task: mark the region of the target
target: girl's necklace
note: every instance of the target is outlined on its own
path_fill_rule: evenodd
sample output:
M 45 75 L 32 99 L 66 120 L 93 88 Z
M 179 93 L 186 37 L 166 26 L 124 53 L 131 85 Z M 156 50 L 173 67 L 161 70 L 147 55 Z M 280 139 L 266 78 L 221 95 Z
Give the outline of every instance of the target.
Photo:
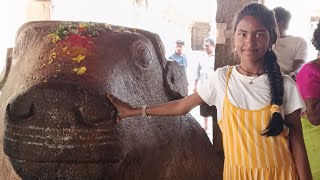
M 253 84 L 253 80 L 254 80 L 260 76 L 253 77 L 255 78 L 250 78 L 249 76 L 245 75 L 249 80 L 249 83 L 250 85 Z
M 259 76 L 260 75 L 264 74 L 263 73 L 259 74 L 261 73 L 255 73 L 249 72 L 243 69 L 240 64 L 238 65 L 243 72 L 243 73 L 249 80 L 249 84 L 252 85 L 253 84 L 253 80 L 257 79 Z M 249 78 L 251 77 L 246 74 L 251 74 L 255 76 L 253 78 Z

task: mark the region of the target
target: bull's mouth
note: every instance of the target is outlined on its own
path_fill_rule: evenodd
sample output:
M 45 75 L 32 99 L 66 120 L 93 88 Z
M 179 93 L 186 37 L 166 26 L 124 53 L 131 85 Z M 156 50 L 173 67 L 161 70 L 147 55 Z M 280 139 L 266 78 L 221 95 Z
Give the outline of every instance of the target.
M 97 128 L 93 129 L 65 129 L 43 128 L 31 126 L 27 127 L 12 125 L 8 125 L 6 128 L 4 140 L 4 148 L 5 152 L 11 159 L 15 159 L 16 161 L 43 162 L 62 162 L 66 163 L 71 162 L 86 163 L 95 162 L 93 163 L 104 162 L 117 163 L 121 157 L 119 135 L 112 129 L 101 129 Z
M 13 166 L 19 176 L 23 179 L 67 179 L 71 180 L 86 179 L 115 179 L 113 177 L 117 169 L 114 164 L 102 163 L 71 163 L 73 164 L 67 163 L 41 163 L 29 162 L 21 160 L 11 160 Z
M 108 162 L 112 163 L 120 160 L 121 156 L 119 135 L 115 125 L 116 108 L 107 99 L 104 95 L 93 89 L 86 89 L 68 85 L 58 84 L 47 84 L 45 85 L 35 86 L 18 95 L 8 103 L 6 114 L 6 124 L 4 140 L 4 149 L 6 154 L 13 160 L 17 162 L 35 162 L 39 163 L 46 162 L 58 162 L 62 163 L 77 162 L 89 163 Z

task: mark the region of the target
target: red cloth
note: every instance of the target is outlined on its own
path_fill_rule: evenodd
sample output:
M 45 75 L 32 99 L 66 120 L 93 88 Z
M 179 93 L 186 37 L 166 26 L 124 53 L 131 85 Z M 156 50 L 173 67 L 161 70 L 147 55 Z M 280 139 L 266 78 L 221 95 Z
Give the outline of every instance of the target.
M 320 65 L 315 63 L 316 62 L 308 62 L 310 63 L 305 64 L 299 72 L 296 79 L 297 85 L 300 92 L 303 98 L 303 99 L 314 98 L 320 98 Z

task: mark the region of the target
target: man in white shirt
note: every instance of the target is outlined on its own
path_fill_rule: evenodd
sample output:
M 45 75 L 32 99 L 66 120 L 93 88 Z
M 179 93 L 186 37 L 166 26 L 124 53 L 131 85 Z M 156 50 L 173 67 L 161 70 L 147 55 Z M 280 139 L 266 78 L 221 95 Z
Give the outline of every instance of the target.
M 197 64 L 195 77 L 194 92 L 197 90 L 197 86 L 206 80 L 207 80 L 209 71 L 214 71 L 215 56 L 214 53 L 215 41 L 211 38 L 206 38 L 203 43 L 203 47 L 206 53 L 204 54 L 202 58 L 198 60 Z M 216 110 L 215 106 L 210 106 L 207 104 L 202 104 L 204 105 L 200 105 L 200 115 L 205 118 L 204 119 L 204 128 L 207 132 L 208 128 L 208 118 L 209 116 L 213 116 L 216 114 Z
M 305 62 L 307 58 L 307 44 L 306 40 L 301 37 L 290 36 L 285 33 L 288 28 L 290 19 L 291 19 L 291 13 L 285 9 L 281 7 L 277 7 L 273 9 L 277 21 L 279 32 L 279 36 L 274 47 L 273 48 L 275 53 L 276 53 L 281 70 L 284 73 L 291 76 L 295 80 L 295 75 L 301 67 Z

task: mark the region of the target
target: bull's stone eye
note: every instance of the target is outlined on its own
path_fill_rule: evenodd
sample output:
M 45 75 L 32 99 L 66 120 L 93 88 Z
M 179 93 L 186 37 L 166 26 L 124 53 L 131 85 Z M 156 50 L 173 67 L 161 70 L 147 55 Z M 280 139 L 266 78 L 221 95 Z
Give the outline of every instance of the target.
M 133 60 L 134 60 L 134 64 L 143 69 L 148 69 L 151 63 L 153 58 L 152 54 L 150 50 L 146 44 L 145 42 L 141 41 L 137 41 L 133 43 L 131 47 L 131 52 Z

